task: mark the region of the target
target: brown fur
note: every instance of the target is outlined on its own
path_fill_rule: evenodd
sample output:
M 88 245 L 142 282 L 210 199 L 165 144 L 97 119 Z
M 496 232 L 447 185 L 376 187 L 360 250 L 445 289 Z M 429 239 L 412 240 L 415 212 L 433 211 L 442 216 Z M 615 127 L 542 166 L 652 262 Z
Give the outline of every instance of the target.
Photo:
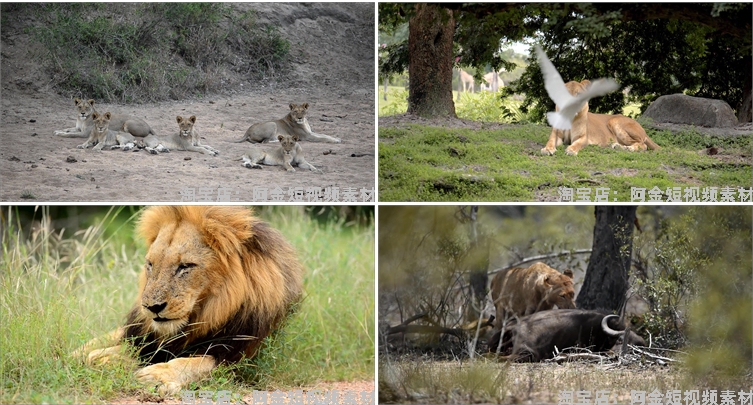
M 309 104 L 305 103 L 299 105 L 291 103 L 289 106 L 290 110 L 286 116 L 278 120 L 267 122 L 257 123 L 248 128 L 243 137 L 235 142 L 239 142 L 248 141 L 252 143 L 266 143 L 275 140 L 280 135 L 286 135 L 297 136 L 300 141 L 319 142 L 340 143 L 341 139 L 327 135 L 313 132 L 307 120 L 307 115 Z
M 532 314 L 539 311 L 552 309 L 555 305 L 561 309 L 575 308 L 574 298 L 573 275 L 569 269 L 562 273 L 541 262 L 538 262 L 527 268 L 513 268 L 497 273 L 491 283 L 491 293 L 496 312 L 495 327 L 500 329 L 504 320 L 513 317 L 519 317 Z
M 576 155 L 584 147 L 588 145 L 596 145 L 633 151 L 657 150 L 661 148 L 650 139 L 639 123 L 632 119 L 621 115 L 596 114 L 588 112 L 588 102 L 583 107 L 575 116 L 570 130 L 561 130 L 553 128 L 546 146 L 540 151 L 544 155 L 554 155 L 558 145 L 569 145 L 566 150 L 567 155 Z M 581 82 L 572 81 L 565 84 L 571 95 L 576 95 L 584 91 L 590 83 L 589 79 Z
M 143 383 L 158 383 L 160 394 L 173 394 L 187 383 L 206 377 L 217 364 L 254 356 L 265 338 L 282 323 L 300 297 L 302 289 L 302 269 L 291 246 L 279 233 L 254 216 L 251 210 L 242 207 L 167 206 L 147 208 L 141 215 L 138 230 L 148 246 L 145 269 L 140 275 L 138 299 L 129 314 L 125 327 L 112 336 L 131 340 L 136 347 L 140 361 L 148 366 L 137 371 L 136 376 Z M 102 362 L 102 350 L 89 353 L 89 361 Z

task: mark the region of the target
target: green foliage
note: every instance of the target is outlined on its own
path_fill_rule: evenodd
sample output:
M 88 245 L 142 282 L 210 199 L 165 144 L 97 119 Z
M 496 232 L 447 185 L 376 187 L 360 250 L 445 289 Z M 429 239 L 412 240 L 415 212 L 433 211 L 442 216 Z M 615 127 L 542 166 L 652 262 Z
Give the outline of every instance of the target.
M 738 113 L 742 107 L 750 78 L 751 40 L 751 3 L 648 5 L 643 4 L 573 3 L 537 3 L 515 4 L 454 3 L 442 5 L 456 12 L 455 49 L 455 63 L 482 71 L 497 70 L 503 66 L 508 72 L 515 68 L 512 57 L 501 51 L 511 42 L 538 40 L 566 81 L 615 77 L 624 88 L 631 88 L 628 98 L 619 92 L 591 100 L 590 105 L 592 112 L 616 112 L 629 103 L 639 103 L 643 112 L 659 95 L 678 93 L 726 100 Z M 508 94 L 526 94 L 522 109 L 535 123 L 543 119 L 543 114 L 554 107 L 544 89 L 538 65 L 533 59 L 524 75 L 507 89 Z M 379 31 L 391 32 L 408 22 L 412 12 L 411 5 L 379 3 Z M 407 42 L 393 42 L 386 50 L 385 63 L 380 63 L 380 72 L 390 74 L 408 70 Z
M 527 123 L 527 116 L 521 111 L 519 102 L 510 97 L 501 98 L 499 94 L 485 91 L 473 94 L 465 92 L 461 94 L 460 100 L 455 103 L 457 117 L 459 118 L 485 122 L 521 123 Z
M 753 320 L 751 302 L 753 298 L 753 261 L 750 247 L 753 242 L 751 231 L 753 209 L 749 206 L 729 207 L 693 207 L 690 214 L 693 219 L 688 226 L 694 230 L 691 244 L 708 257 L 711 262 L 706 266 L 698 266 L 699 295 L 689 308 L 688 336 L 692 348 L 688 363 L 694 375 L 709 385 L 723 385 L 729 377 L 750 375 L 753 365 L 751 361 L 753 354 Z
M 591 191 L 590 198 L 594 202 L 597 187 L 609 188 L 609 201 L 631 202 L 631 187 L 650 189 L 657 187 L 664 192 L 670 187 L 750 187 L 750 163 L 726 163 L 715 158 L 697 154 L 708 139 L 694 134 L 649 131 L 649 136 L 662 146 L 662 150 L 634 153 L 593 146 L 586 147 L 575 157 L 567 156 L 561 146 L 554 156 L 544 156 L 539 153 L 552 129 L 537 125 L 527 125 L 508 127 L 489 125 L 487 129 L 477 130 L 415 126 L 404 128 L 379 128 L 379 137 L 382 141 L 379 150 L 379 192 L 381 201 L 548 201 L 559 200 L 558 187 L 587 188 Z M 730 153 L 745 156 L 750 149 L 750 137 L 727 138 Z
M 275 27 L 256 25 L 253 11 L 237 14 L 227 5 L 219 3 L 168 3 L 106 4 L 83 3 L 79 4 L 28 4 L 25 11 L 38 13 L 41 22 L 30 28 L 34 36 L 46 49 L 42 59 L 45 67 L 56 79 L 54 84 L 63 91 L 94 98 L 106 102 L 160 101 L 220 90 L 234 84 L 224 79 L 229 65 L 236 73 L 255 79 L 283 74 L 288 67 L 289 42 L 280 35 Z
M 379 111 L 378 116 L 388 116 L 392 115 L 405 114 L 407 109 L 408 90 L 400 87 L 388 87 L 387 98 L 386 102 L 383 101 L 384 92 L 380 88 L 379 93 Z
M 3 337 L 0 341 L 1 403 L 79 403 L 104 401 L 119 397 L 143 395 L 145 388 L 135 380 L 131 369 L 124 364 L 114 364 L 94 369 L 69 356 L 71 352 L 93 337 L 100 336 L 121 324 L 135 297 L 138 274 L 142 270 L 145 247 L 132 233 L 136 211 L 129 208 L 113 209 L 103 216 L 91 217 L 92 225 L 77 230 L 71 235 L 53 228 L 49 207 L 43 207 L 40 224 L 31 228 L 19 225 L 14 208 L 4 210 L 0 275 L 0 322 L 3 326 Z M 213 372 L 213 379 L 193 384 L 191 389 L 210 390 L 226 389 L 243 394 L 255 389 L 280 389 L 318 382 L 373 378 L 374 364 L 374 225 L 358 226 L 346 223 L 345 218 L 319 223 L 300 207 L 262 208 L 258 214 L 283 233 L 295 247 L 306 270 L 304 278 L 305 298 L 285 329 L 269 340 L 255 360 L 221 367 Z

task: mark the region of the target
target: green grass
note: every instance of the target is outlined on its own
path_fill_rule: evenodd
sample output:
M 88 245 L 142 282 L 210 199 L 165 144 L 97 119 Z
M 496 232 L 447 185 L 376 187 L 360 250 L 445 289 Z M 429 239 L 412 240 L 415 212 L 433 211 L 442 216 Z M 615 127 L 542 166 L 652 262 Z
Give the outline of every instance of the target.
M 240 12 L 228 5 L 219 3 L 141 3 L 125 5 L 112 3 L 44 4 L 3 4 L 4 23 L 19 19 L 33 13 L 35 24 L 26 28 L 44 50 L 35 56 L 54 79 L 51 83 L 63 93 L 83 94 L 103 102 L 137 102 L 158 101 L 196 96 L 237 87 L 239 79 L 255 81 L 277 77 L 289 69 L 289 43 L 274 26 L 257 24 L 254 10 Z
M 631 202 L 631 187 L 652 188 L 656 186 L 664 192 L 668 187 L 714 186 L 751 187 L 750 137 L 713 137 L 692 132 L 676 133 L 648 130 L 649 136 L 663 148 L 658 151 L 633 153 L 592 146 L 582 149 L 576 157 L 567 156 L 561 146 L 553 157 L 539 154 L 548 138 L 551 128 L 541 125 L 528 124 L 482 130 L 431 127 L 414 125 L 402 128 L 379 128 L 379 193 L 381 201 L 531 201 L 559 199 L 558 187 L 591 188 L 591 201 L 595 200 L 596 187 L 609 188 L 609 201 Z M 723 147 L 726 153 L 737 155 L 737 160 L 730 162 L 698 154 L 697 150 L 712 146 Z
M 136 279 L 143 266 L 144 244 L 132 236 L 133 220 L 114 222 L 119 216 L 117 208 L 93 225 L 72 234 L 44 230 L 20 235 L 12 208 L 2 212 L 2 256 L 0 260 L 0 323 L 4 332 L 0 342 L 1 374 L 0 403 L 69 403 L 102 402 L 116 398 L 150 395 L 124 366 L 113 365 L 90 369 L 69 355 L 87 340 L 119 327 L 137 295 Z M 214 391 L 224 389 L 243 396 L 253 390 L 291 388 L 323 381 L 374 379 L 374 226 L 346 226 L 342 221 L 318 223 L 296 206 L 260 210 L 259 215 L 281 231 L 294 245 L 306 269 L 305 282 L 306 297 L 283 331 L 274 336 L 256 359 L 215 369 L 212 379 L 193 384 L 189 388 Z

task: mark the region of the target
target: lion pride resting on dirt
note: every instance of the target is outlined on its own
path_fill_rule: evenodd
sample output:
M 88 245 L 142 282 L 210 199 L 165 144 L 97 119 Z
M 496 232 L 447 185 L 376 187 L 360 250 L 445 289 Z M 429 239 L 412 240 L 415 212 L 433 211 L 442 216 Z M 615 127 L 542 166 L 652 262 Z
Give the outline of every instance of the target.
M 541 262 L 538 262 L 527 268 L 511 268 L 496 274 L 491 283 L 491 294 L 496 313 L 495 322 L 495 329 L 501 329 L 504 320 L 514 317 L 520 317 L 540 311 L 552 309 L 555 305 L 561 309 L 568 309 L 575 308 L 573 280 L 573 273 L 569 269 L 562 273 Z
M 139 381 L 156 387 L 161 395 L 173 395 L 189 383 L 209 376 L 213 368 L 222 362 L 236 362 L 244 356 L 253 357 L 266 337 L 274 330 L 282 326 L 294 303 L 300 300 L 302 288 L 302 268 L 292 247 L 280 233 L 254 216 L 251 210 L 236 206 L 167 206 L 147 208 L 141 216 L 137 229 L 148 245 L 144 269 L 140 276 L 138 297 L 123 326 L 102 339 L 94 339 L 76 351 L 75 355 L 86 356 L 87 364 L 100 364 L 112 361 L 128 361 L 129 357 L 123 349 L 127 342 L 135 347 L 140 365 L 135 375 Z
M 596 114 L 588 112 L 588 102 L 583 107 L 575 116 L 570 130 L 561 130 L 553 128 L 548 141 L 540 153 L 546 155 L 554 155 L 557 146 L 564 144 L 569 144 L 566 150 L 567 155 L 575 156 L 584 147 L 588 145 L 611 146 L 612 148 L 633 151 L 657 150 L 661 148 L 650 139 L 639 123 L 632 119 L 621 115 Z M 564 84 L 572 95 L 576 95 L 585 90 L 591 84 L 588 79 L 581 82 L 573 81 Z

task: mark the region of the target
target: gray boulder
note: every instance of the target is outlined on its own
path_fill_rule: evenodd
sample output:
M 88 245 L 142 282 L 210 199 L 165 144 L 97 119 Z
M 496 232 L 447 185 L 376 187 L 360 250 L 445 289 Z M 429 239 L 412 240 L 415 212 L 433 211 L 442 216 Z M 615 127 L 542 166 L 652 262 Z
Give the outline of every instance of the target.
M 705 127 L 728 128 L 734 127 L 738 124 L 737 119 L 731 107 L 724 101 L 720 100 L 688 96 L 683 94 L 674 94 L 661 96 L 650 105 L 643 115 L 652 119 L 656 123 L 666 123 L 687 124 Z

